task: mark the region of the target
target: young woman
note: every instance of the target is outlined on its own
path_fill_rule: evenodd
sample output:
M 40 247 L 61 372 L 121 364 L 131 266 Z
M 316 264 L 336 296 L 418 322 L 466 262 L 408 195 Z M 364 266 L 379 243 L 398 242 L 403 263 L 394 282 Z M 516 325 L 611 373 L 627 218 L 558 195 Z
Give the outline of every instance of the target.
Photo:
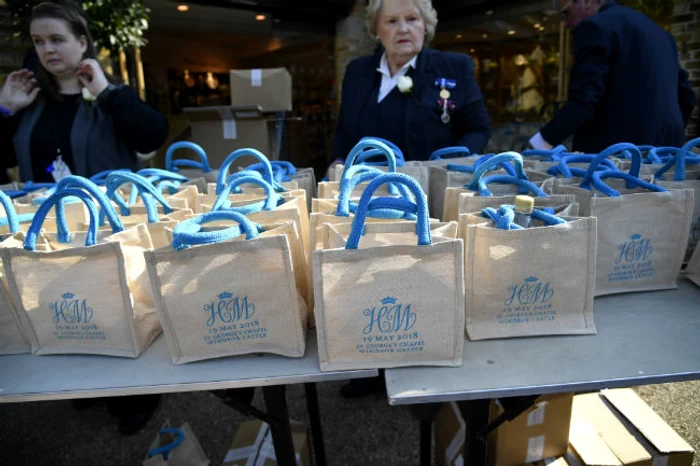
M 169 124 L 164 116 L 141 101 L 135 91 L 128 87 L 113 84 L 96 60 L 96 50 L 86 22 L 77 8 L 51 3 L 41 3 L 34 8 L 30 20 L 30 33 L 39 62 L 37 73 L 24 69 L 10 74 L 0 93 L 0 130 L 1 166 L 5 168 L 19 166 L 20 181 L 54 182 L 49 167 L 60 157 L 73 174 L 89 177 L 103 170 L 121 168 L 138 169 L 137 152 L 146 153 L 157 149 L 166 142 Z
M 131 88 L 113 84 L 96 60 L 96 50 L 85 20 L 76 7 L 43 2 L 34 8 L 30 20 L 30 33 L 38 59 L 37 73 L 24 69 L 10 74 L 0 93 L 0 168 L 19 166 L 20 181 L 54 182 L 50 169 L 59 156 L 73 174 L 88 177 L 104 170 L 122 168 L 138 170 L 137 152 L 146 153 L 157 149 L 166 142 L 169 124 L 164 116 L 141 101 Z M 119 431 L 125 435 L 138 432 L 151 417 L 159 402 L 160 395 L 107 398 L 109 411 L 120 419 Z M 73 403 L 76 409 L 86 408 L 91 400 L 80 400 Z

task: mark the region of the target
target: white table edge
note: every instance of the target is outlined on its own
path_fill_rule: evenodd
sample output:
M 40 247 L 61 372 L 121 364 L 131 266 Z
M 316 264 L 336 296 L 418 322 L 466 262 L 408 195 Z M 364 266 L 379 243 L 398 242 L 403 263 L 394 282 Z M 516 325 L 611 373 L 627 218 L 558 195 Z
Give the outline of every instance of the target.
M 0 403 L 35 401 L 62 400 L 81 398 L 95 398 L 104 397 L 172 393 L 218 390 L 237 388 L 256 387 L 332 381 L 371 377 L 377 376 L 379 372 L 375 369 L 363 370 L 324 372 L 311 375 L 301 374 L 276 377 L 256 378 L 226 381 L 198 382 L 175 384 L 115 387 L 111 388 L 82 390 L 71 390 L 35 393 L 27 393 L 12 395 L 3 395 L 0 390 Z
M 619 388 L 628 388 L 636 386 L 689 381 L 700 380 L 700 369 L 696 372 L 672 373 L 604 380 L 573 382 L 562 384 L 514 387 L 488 390 L 481 390 L 446 392 L 435 395 L 428 393 L 419 393 L 387 395 L 389 404 L 394 406 L 433 403 L 441 403 L 453 401 L 468 401 L 507 397 L 539 395 L 573 392 L 583 392 Z

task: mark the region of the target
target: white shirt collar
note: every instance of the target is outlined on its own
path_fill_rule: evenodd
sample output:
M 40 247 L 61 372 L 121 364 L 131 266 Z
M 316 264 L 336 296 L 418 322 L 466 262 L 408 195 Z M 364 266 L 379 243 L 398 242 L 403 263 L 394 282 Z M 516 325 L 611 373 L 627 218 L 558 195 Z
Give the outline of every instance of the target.
M 387 56 L 385 51 L 380 60 L 380 66 L 376 70 L 384 76 L 391 78 L 391 74 L 389 69 Z M 412 59 L 403 66 L 395 76 L 404 76 L 410 67 L 416 69 L 417 55 L 415 55 Z

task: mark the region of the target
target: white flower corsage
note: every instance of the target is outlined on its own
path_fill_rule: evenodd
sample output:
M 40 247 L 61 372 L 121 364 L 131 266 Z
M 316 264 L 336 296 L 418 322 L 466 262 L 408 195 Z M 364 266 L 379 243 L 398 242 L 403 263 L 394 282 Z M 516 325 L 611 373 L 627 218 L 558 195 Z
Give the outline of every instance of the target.
M 82 98 L 85 103 L 92 104 L 96 99 L 96 97 L 90 93 L 90 92 L 86 87 L 82 87 Z
M 404 94 L 411 94 L 413 90 L 413 81 L 411 77 L 405 75 L 400 77 L 399 78 L 397 84 L 400 92 Z

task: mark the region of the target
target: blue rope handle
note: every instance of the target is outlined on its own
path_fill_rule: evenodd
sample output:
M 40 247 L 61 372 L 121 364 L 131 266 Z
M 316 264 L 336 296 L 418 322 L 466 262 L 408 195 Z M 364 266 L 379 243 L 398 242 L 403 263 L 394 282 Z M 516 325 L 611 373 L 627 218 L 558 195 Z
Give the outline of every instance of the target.
M 678 150 L 675 154 L 674 158 L 670 160 L 661 168 L 655 173 L 655 177 L 660 178 L 673 166 L 675 165 L 675 170 L 674 181 L 686 181 L 686 165 L 690 159 L 697 158 L 690 154 L 692 154 L 691 150 L 695 147 L 700 146 L 700 138 L 696 138 L 686 143 L 680 150 Z
M 49 189 L 55 186 L 55 183 L 35 183 L 32 181 L 27 181 L 22 188 L 22 190 L 28 192 L 32 192 L 43 189 Z
M 262 179 L 252 176 L 238 176 L 228 183 L 213 205 L 212 211 L 224 210 L 233 210 L 246 215 L 251 213 L 258 212 L 262 210 L 269 211 L 273 210 L 285 201 L 283 198 L 275 192 L 273 186 Z M 254 184 L 263 188 L 267 197 L 264 201 L 257 202 L 244 206 L 231 208 L 231 203 L 228 199 L 230 192 L 243 184 Z
M 602 181 L 605 178 L 618 178 L 626 181 L 628 189 L 640 188 L 655 192 L 666 192 L 667 190 L 661 186 L 652 184 L 623 172 L 602 171 L 596 171 L 593 175 L 593 179 L 592 184 L 595 189 L 608 196 L 613 197 L 618 197 L 621 195 L 618 191 L 611 188 Z
M 180 186 L 180 182 L 176 181 L 167 180 L 163 180 L 156 183 L 156 189 L 163 194 L 166 189 L 168 190 L 168 194 L 173 195 L 171 194 L 176 194 Z
M 191 247 L 196 245 L 213 244 L 218 243 L 232 239 L 245 233 L 247 240 L 256 239 L 263 230 L 262 226 L 251 221 L 247 218 L 243 214 L 229 210 L 220 210 L 218 211 L 212 211 L 184 221 L 177 224 L 173 232 L 173 240 L 172 245 L 175 250 L 179 250 Z M 228 220 L 236 222 L 239 224 L 222 230 L 206 231 L 201 231 L 204 224 L 217 221 L 225 221 Z
M 48 213 L 53 206 L 61 203 L 64 198 L 71 197 L 77 197 L 85 204 L 88 210 L 90 222 L 86 236 L 85 247 L 96 245 L 97 223 L 98 211 L 91 197 L 84 191 L 74 188 L 67 188 L 57 192 L 48 198 L 38 209 L 27 232 L 24 243 L 24 249 L 30 251 L 34 251 L 39 233 Z
M 282 192 L 286 191 L 284 187 L 274 180 L 274 174 L 269 160 L 263 153 L 255 149 L 249 148 L 244 148 L 233 151 L 226 159 L 220 167 L 217 179 L 216 194 L 221 194 L 225 186 L 226 179 L 227 181 L 229 169 L 232 163 L 237 159 L 244 156 L 251 156 L 257 159 L 263 164 L 264 168 L 262 175 L 263 179 L 272 185 L 277 192 Z
M 368 140 L 378 141 L 389 147 L 393 152 L 394 155 L 397 162 L 397 166 L 402 166 L 405 159 L 404 155 L 401 149 L 394 143 L 386 139 L 380 137 L 370 136 L 366 136 L 361 139 L 360 142 Z
M 200 169 L 205 173 L 213 171 L 209 163 L 206 153 L 202 147 L 194 143 L 186 141 L 182 141 L 171 144 L 166 151 L 165 160 L 165 169 L 172 172 L 178 172 L 180 167 L 183 167 Z M 200 162 L 187 159 L 180 159 L 173 162 L 173 155 L 175 151 L 181 149 L 190 149 L 199 157 Z
M 511 175 L 523 180 L 527 180 L 527 177 L 524 171 L 522 156 L 515 152 L 506 152 L 490 157 L 486 160 L 475 167 L 474 174 L 471 182 L 467 186 L 466 184 L 467 189 L 474 191 L 480 191 L 480 185 L 482 177 L 489 171 L 504 165 L 509 165 L 508 162 L 513 162 L 515 169 L 515 175 Z
M 490 207 L 483 209 L 481 213 L 483 217 L 491 219 L 494 223 L 497 229 L 510 230 L 520 230 L 525 229 L 521 226 L 514 222 L 515 216 L 515 210 L 513 205 L 501 205 L 498 210 Z M 542 221 L 545 225 L 550 226 L 568 223 L 565 219 L 556 216 L 546 211 L 538 209 L 533 209 L 530 217 Z
M 538 197 L 547 197 L 548 195 L 535 184 L 527 180 L 525 180 L 508 175 L 492 175 L 481 179 L 480 178 L 478 185 L 478 192 L 480 196 L 485 196 L 489 197 L 494 195 L 487 187 L 490 183 L 505 184 L 516 185 L 519 189 L 519 194 L 527 194 L 531 193 Z
M 672 157 L 676 154 L 679 149 L 675 147 L 665 147 L 643 146 L 639 146 L 639 148 L 643 153 L 643 163 L 650 164 L 661 164 L 665 162 L 661 159 L 670 156 Z
M 287 161 L 277 160 L 271 161 L 271 163 L 274 168 L 275 166 L 279 167 L 284 170 L 285 174 L 289 175 L 293 175 L 297 174 L 297 168 L 291 162 Z
M 346 181 L 340 192 L 336 212 L 336 216 L 344 217 L 348 217 L 351 212 L 355 213 L 358 207 L 349 201 L 353 191 L 359 184 L 370 181 L 385 174 L 385 173 L 377 169 L 371 169 L 363 172 Z M 412 194 L 407 186 L 400 184 L 396 186 L 392 184 L 388 184 L 389 189 L 393 186 L 398 191 L 400 196 L 409 201 L 414 201 Z
M 369 149 L 362 152 L 357 158 L 354 165 L 361 164 L 371 166 L 379 166 L 388 167 L 388 160 L 371 160 L 377 157 L 382 157 L 383 155 L 380 149 Z M 405 165 L 405 161 L 396 157 L 396 163 L 397 167 L 403 166 Z
M 19 219 L 17 214 L 13 203 L 10 197 L 2 191 L 0 191 L 0 202 L 5 210 L 7 223 L 9 226 L 10 233 L 14 234 L 20 230 L 19 223 Z
M 154 168 L 146 168 L 138 171 L 137 174 L 143 177 L 155 177 L 154 181 L 168 180 L 173 181 L 177 181 L 183 183 L 188 182 L 190 179 L 182 175 L 165 170 Z
M 633 178 L 638 178 L 640 172 L 642 155 L 638 147 L 629 143 L 620 143 L 611 146 L 604 150 L 593 158 L 581 183 L 580 187 L 586 189 L 591 189 L 591 183 L 594 172 L 596 172 L 600 163 L 611 156 L 627 151 L 631 156 L 631 161 L 632 161 L 629 173 Z M 627 186 L 630 190 L 633 184 L 630 180 L 627 180 Z
M 9 190 L 4 190 L 3 192 L 12 199 L 13 199 L 25 196 L 29 193 L 27 191 L 11 189 L 7 189 Z
M 569 166 L 570 163 L 591 163 L 595 159 L 596 155 L 584 154 L 575 154 L 571 155 L 567 155 L 560 158 L 558 164 L 548 169 L 547 173 L 556 176 L 559 174 L 565 178 L 571 178 L 574 176 L 572 170 Z M 602 170 L 609 169 L 613 171 L 619 171 L 614 162 L 608 159 L 603 159 L 595 170 Z
M 59 191 L 70 188 L 80 189 L 90 194 L 100 207 L 100 225 L 104 225 L 104 218 L 106 217 L 113 233 L 123 232 L 124 228 L 107 195 L 96 184 L 85 178 L 74 175 L 70 175 L 59 182 L 56 186 L 56 190 Z M 56 205 L 55 212 L 56 210 L 57 237 L 59 242 L 65 243 L 69 241 L 69 233 L 65 213 L 64 202 L 62 201 Z
M 470 151 L 467 147 L 463 146 L 454 146 L 450 147 L 446 147 L 435 151 L 429 156 L 429 161 L 443 160 L 457 158 L 468 157 L 472 155 Z
M 153 223 L 158 222 L 158 214 L 155 202 L 156 201 L 162 205 L 164 214 L 170 214 L 173 210 L 160 191 L 141 175 L 130 173 L 117 172 L 109 175 L 106 181 L 107 193 L 107 197 L 114 200 L 119 206 L 123 216 L 130 216 L 130 208 L 117 193 L 116 190 L 124 184 L 132 183 L 132 190 L 138 189 L 139 195 L 142 199 L 147 211 L 147 219 L 149 223 Z M 100 223 L 102 225 L 102 216 Z
M 370 202 L 375 191 L 381 186 L 390 182 L 406 185 L 414 196 L 417 207 L 416 233 L 418 237 L 418 245 L 430 245 L 432 242 L 429 224 L 429 216 L 427 202 L 427 197 L 416 180 L 404 174 L 398 173 L 387 173 L 379 176 L 373 179 L 363 193 L 359 203 L 355 217 L 352 224 L 351 232 L 346 243 L 346 249 L 357 249 L 365 224 Z
M 367 172 L 371 172 L 379 174 L 383 174 L 383 171 L 373 166 L 367 165 L 354 165 L 345 170 L 344 170 L 339 183 L 339 196 L 346 190 L 348 181 L 356 176 L 356 175 Z M 393 196 L 399 195 L 399 191 L 397 187 L 391 184 L 388 187 L 389 193 Z M 351 194 L 352 190 L 354 190 L 357 185 L 356 183 L 347 194 L 348 198 Z
M 402 198 L 380 197 L 376 197 L 371 200 L 368 207 L 367 217 L 371 218 L 392 219 L 396 220 L 401 219 L 413 221 L 417 221 L 417 204 L 406 199 Z
M 367 149 L 376 149 L 384 156 L 385 156 L 388 162 L 388 171 L 392 173 L 396 171 L 396 156 L 392 149 L 386 144 L 376 139 L 364 138 L 352 148 L 346 160 L 343 171 L 343 176 L 345 176 L 345 172 L 351 167 L 356 164 L 356 160 L 361 153 Z
M 113 172 L 117 171 L 126 172 L 132 172 L 128 169 L 118 169 L 114 170 L 110 169 L 111 170 L 105 170 L 98 173 L 90 177 L 89 180 L 99 186 L 104 186 L 107 176 Z
M 287 169 L 282 165 L 277 164 L 278 161 L 270 161 L 273 172 L 273 179 L 277 182 L 287 182 L 292 180 L 288 175 Z M 256 163 L 246 167 L 245 171 L 246 170 L 254 171 L 262 175 L 265 170 L 264 164 L 260 163 Z M 296 173 L 296 169 L 294 169 L 294 173 Z
M 558 160 L 561 154 L 567 153 L 567 149 L 564 145 L 559 145 L 550 150 L 540 149 L 536 149 L 524 150 L 521 155 L 524 157 L 540 157 L 542 161 L 554 160 Z
M 475 173 L 476 169 L 495 157 L 495 154 L 488 154 L 480 157 L 476 160 L 473 166 L 453 164 L 447 164 L 445 168 L 449 171 L 454 171 L 464 173 Z M 505 170 L 508 175 L 517 176 L 516 170 L 513 165 L 504 161 L 489 169 L 489 171 L 496 170 L 500 168 Z
M 159 433 L 159 435 L 170 434 L 176 435 L 176 438 L 169 444 L 152 449 L 148 451 L 147 456 L 149 458 L 158 455 L 162 455 L 164 460 L 168 460 L 170 452 L 177 447 L 184 441 L 185 437 L 184 433 L 180 429 L 172 428 L 162 428 Z

